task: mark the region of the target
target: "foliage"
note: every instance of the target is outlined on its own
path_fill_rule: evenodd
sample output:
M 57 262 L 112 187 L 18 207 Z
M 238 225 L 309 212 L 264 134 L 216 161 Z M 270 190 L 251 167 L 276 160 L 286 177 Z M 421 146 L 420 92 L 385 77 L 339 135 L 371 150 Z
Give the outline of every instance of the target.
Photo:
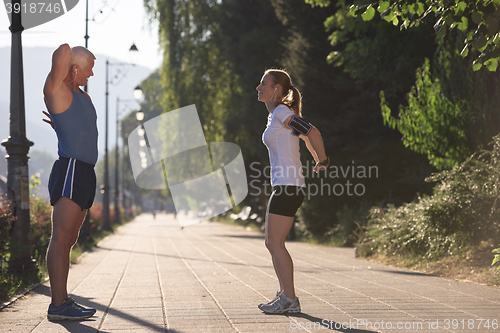
M 11 204 L 6 198 L 1 198 L 0 207 L 0 267 L 1 269 L 1 264 L 4 260 L 5 257 L 8 252 L 8 245 L 10 234 L 10 228 L 14 219 L 12 215 Z
M 381 0 L 377 2 L 360 1 L 352 5 L 349 14 L 355 17 L 360 14 L 363 20 L 368 21 L 373 20 L 377 11 L 381 18 L 388 22 L 405 29 L 420 25 L 427 16 L 433 16 L 435 21 L 434 29 L 439 39 L 444 37 L 448 31 L 456 29 L 465 34 L 464 46 L 460 54 L 465 58 L 470 52 L 474 58 L 472 66 L 475 71 L 480 69 L 484 65 L 491 71 L 496 71 L 500 57 L 500 36 L 499 32 L 500 0 L 485 1 L 479 0 L 468 1 L 458 0 L 449 1 L 445 0 L 434 1 L 430 0 Z M 322 6 L 330 5 L 330 0 L 306 0 L 306 2 Z
M 52 208 L 49 202 L 42 198 L 31 198 L 30 201 L 31 238 L 32 254 L 33 258 L 37 261 L 38 265 L 45 265 L 45 258 L 51 235 L 51 220 Z
M 267 160 L 267 152 L 260 142 L 260 137 L 265 125 L 266 110 L 257 102 L 255 89 L 264 70 L 276 64 L 275 59 L 280 55 L 282 48 L 279 43 L 282 29 L 274 14 L 273 8 L 268 0 L 236 1 L 219 1 L 205 0 L 191 1 L 149 0 L 144 3 L 152 18 L 158 20 L 160 29 L 160 41 L 164 56 L 164 61 L 159 73 L 158 85 L 161 89 L 159 96 L 159 104 L 163 113 L 188 105 L 195 104 L 207 142 L 214 141 L 234 142 L 240 146 L 248 164 L 254 161 L 263 162 Z M 261 122 L 256 115 L 256 110 L 262 110 Z M 268 33 L 267 27 L 276 27 L 273 34 Z M 151 112 L 142 106 L 146 115 Z M 165 138 L 170 133 L 160 133 Z
M 351 2 L 347 0 L 335 2 L 336 9 L 333 15 L 326 18 L 324 25 L 327 31 L 331 32 L 328 38 L 332 49 L 327 58 L 329 63 L 342 68 L 360 83 L 366 83 L 372 81 L 385 83 L 384 91 L 404 91 L 411 85 L 409 73 L 414 72 L 415 68 L 421 65 L 424 57 L 431 57 L 436 46 L 432 34 L 432 27 L 428 24 L 422 24 L 419 28 L 401 31 L 379 20 L 364 21 L 360 18 L 349 16 L 349 7 Z
M 463 111 L 462 105 L 454 103 L 448 99 L 441 89 L 441 85 L 438 79 L 432 80 L 431 77 L 429 60 L 426 59 L 424 65 L 416 71 L 416 83 L 408 95 L 408 107 L 399 106 L 399 118 L 392 116 L 383 91 L 380 92 L 381 105 L 384 122 L 394 129 L 396 129 L 403 134 L 402 138 L 404 145 L 419 153 L 426 154 L 431 164 L 440 169 L 451 167 L 464 160 L 471 153 L 467 147 L 467 137 L 464 129 L 470 119 Z
M 383 209 L 379 207 L 372 208 L 368 226 L 361 242 L 360 251 L 365 255 L 380 253 L 387 255 L 406 256 L 404 255 L 421 256 L 434 259 L 443 255 L 460 253 L 468 247 L 476 245 L 484 240 L 497 239 L 500 235 L 500 210 L 498 206 L 500 175 L 497 170 L 500 166 L 500 135 L 494 138 L 493 149 L 475 154 L 460 165 L 450 170 L 440 172 L 428 178 L 429 182 L 437 182 L 434 194 L 397 208 L 393 206 Z
M 446 37 L 438 42 L 438 48 L 432 62 L 426 59 L 423 66 L 416 71 L 415 85 L 407 96 L 407 106 L 400 105 L 398 118 L 392 116 L 383 91 L 380 95 L 382 112 L 385 122 L 402 133 L 404 145 L 419 153 L 426 154 L 431 164 L 439 169 L 450 168 L 461 163 L 474 152 L 484 148 L 500 130 L 500 119 L 497 111 L 500 104 L 500 94 L 497 87 L 500 87 L 500 81 L 497 74 L 482 70 L 474 72 L 470 66 L 470 62 L 462 58 L 458 53 L 461 46 L 461 33 L 451 33 Z
M 303 93 L 303 116 L 320 129 L 327 152 L 336 166 L 375 165 L 380 169 L 380 177 L 363 181 L 368 192 L 362 197 L 317 195 L 303 203 L 300 218 L 310 234 L 320 237 L 325 233 L 353 242 L 352 232 L 358 227 L 350 217 L 362 215 L 371 204 L 412 200 L 416 191 L 426 192 L 430 190 L 422 179 L 431 172 L 425 157 L 406 149 L 395 132 L 384 125 L 380 111 L 378 91 L 384 90 L 390 102 L 402 103 L 413 82 L 415 69 L 422 64 L 424 57 L 432 55 L 436 45 L 427 32 L 432 26 L 402 32 L 380 21 L 364 22 L 349 21 L 342 40 L 336 45 L 343 50 L 349 48 L 340 67 L 333 67 L 325 60 L 331 48 L 324 26 L 317 24 L 338 13 L 339 24 L 347 20 L 348 6 L 313 8 L 302 0 L 281 1 L 277 0 L 222 1 L 202 0 L 193 1 L 149 0 L 145 2 L 152 19 L 158 20 L 164 59 L 159 75 L 156 95 L 163 113 L 192 103 L 196 105 L 207 140 L 234 142 L 241 147 L 250 180 L 256 168 L 249 168 L 255 161 L 261 171 L 269 165 L 269 154 L 260 139 L 266 123 L 267 112 L 263 104 L 257 101 L 255 89 L 265 68 L 286 68 L 291 75 L 294 85 Z M 251 193 L 244 203 L 264 212 L 268 197 Z M 334 186 L 338 179 L 308 177 L 305 182 L 320 186 L 322 181 Z M 301 146 L 303 165 L 309 165 L 312 160 L 305 146 Z M 263 176 L 258 178 L 260 188 L 265 189 L 269 177 Z M 142 109 L 148 118 L 149 109 L 143 105 Z
M 30 203 L 30 227 L 31 233 L 30 238 L 32 250 L 32 256 L 40 267 L 45 265 L 45 256 L 50 241 L 51 233 L 51 225 L 52 207 L 47 200 L 36 196 L 35 194 L 31 194 Z M 41 178 L 37 175 L 32 175 L 30 181 L 30 193 L 37 192 L 38 188 L 41 184 Z
M 11 222 L 13 219 L 8 201 L 4 201 L 0 208 L 0 258 L 2 265 L 0 266 L 2 274 L 0 277 L 0 299 L 5 299 L 14 294 L 20 289 L 40 281 L 43 277 L 42 273 L 33 272 L 20 274 L 13 273 L 8 271 L 6 261 L 9 257 L 8 244 L 10 233 Z M 32 248 L 32 254 L 37 263 L 37 265 L 43 269 L 45 261 L 45 255 L 50 237 L 51 226 L 50 219 L 50 207 L 45 200 L 37 198 L 30 198 L 30 215 L 31 233 L 30 237 Z M 36 190 L 37 183 L 39 182 L 39 178 L 34 176 L 30 183 L 30 187 Z
M 493 261 L 491 265 L 493 266 L 494 265 L 498 262 L 500 262 L 500 248 L 493 250 L 493 253 L 496 253 Z M 499 267 L 498 265 L 497 270 L 500 270 L 500 266 Z

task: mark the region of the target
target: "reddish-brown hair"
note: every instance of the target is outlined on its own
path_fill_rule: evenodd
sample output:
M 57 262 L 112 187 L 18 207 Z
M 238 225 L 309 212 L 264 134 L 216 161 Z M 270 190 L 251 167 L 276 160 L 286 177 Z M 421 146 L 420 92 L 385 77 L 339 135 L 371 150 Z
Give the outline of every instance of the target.
M 301 100 L 301 93 L 297 88 L 293 86 L 290 75 L 284 70 L 276 69 L 270 69 L 265 71 L 265 74 L 269 74 L 273 79 L 275 85 L 280 83 L 284 96 L 281 96 L 281 100 L 278 104 L 283 104 L 288 106 L 296 115 L 301 116 L 301 109 L 302 105 Z

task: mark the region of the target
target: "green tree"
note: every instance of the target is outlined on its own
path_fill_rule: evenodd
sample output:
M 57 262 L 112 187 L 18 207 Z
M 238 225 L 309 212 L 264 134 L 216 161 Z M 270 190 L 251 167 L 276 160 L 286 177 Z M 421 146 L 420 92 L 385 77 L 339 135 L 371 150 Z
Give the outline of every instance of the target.
M 389 101 L 404 101 L 404 93 L 410 89 L 416 68 L 421 65 L 425 56 L 432 55 L 435 45 L 421 30 L 402 32 L 382 22 L 363 22 L 364 26 L 358 29 L 354 23 L 346 36 L 359 36 L 369 47 L 361 53 L 353 51 L 345 58 L 354 60 L 335 67 L 327 63 L 326 58 L 332 47 L 328 40 L 328 33 L 320 23 L 339 11 L 347 19 L 348 7 L 312 7 L 301 0 L 197 1 L 150 0 L 146 2 L 153 18 L 159 20 L 164 62 L 159 74 L 160 102 L 162 112 L 195 103 L 208 138 L 237 143 L 242 149 L 250 181 L 260 175 L 260 184 L 270 180 L 261 172 L 269 163 L 268 152 L 260 140 L 266 125 L 267 111 L 262 103 L 258 102 L 256 88 L 264 71 L 269 68 L 286 68 L 304 97 L 304 117 L 320 129 L 333 164 L 337 166 L 350 167 L 354 165 L 377 166 L 380 171 L 378 178 L 362 179 L 367 191 L 361 198 L 345 195 L 338 197 L 332 194 L 314 196 L 302 206 L 301 218 L 306 224 L 310 233 L 320 236 L 328 232 L 336 233 L 352 244 L 351 231 L 357 227 L 350 217 L 362 215 L 375 202 L 399 202 L 412 199 L 416 191 L 425 192 L 424 178 L 430 171 L 426 158 L 404 148 L 397 133 L 384 126 L 379 104 L 378 92 L 383 89 L 393 92 Z M 249 195 L 246 203 L 264 213 L 268 197 L 262 192 Z M 307 182 L 311 184 L 326 182 L 331 186 L 344 179 L 309 177 Z M 312 159 L 303 145 L 303 164 L 312 168 Z M 384 28 L 399 38 L 393 45 Z M 339 47 L 345 47 L 352 38 L 340 43 Z M 354 68 L 361 63 L 367 67 L 360 70 Z M 377 62 L 393 66 L 389 70 Z M 379 47 L 382 40 L 388 47 Z M 351 72 L 344 70 L 349 66 Z
M 499 0 L 484 1 L 480 0 L 467 1 L 459 0 L 435 0 L 382 0 L 375 2 L 362 0 L 352 5 L 350 9 L 350 15 L 355 16 L 360 15 L 366 21 L 372 20 L 377 12 L 386 21 L 405 29 L 420 25 L 430 15 L 434 20 L 434 28 L 439 39 L 444 37 L 448 31 L 456 29 L 464 33 L 464 45 L 460 53 L 464 58 L 471 53 L 473 58 L 472 66 L 474 70 L 478 70 L 484 65 L 491 71 L 496 71 L 500 57 L 500 36 L 499 32 L 500 4 Z M 305 0 L 309 3 L 321 6 L 328 6 L 331 0 Z
M 500 106 L 500 95 L 497 88 L 500 87 L 500 80 L 496 74 L 484 70 L 472 71 L 470 60 L 464 59 L 458 54 L 462 44 L 461 32 L 451 32 L 449 36 L 439 40 L 439 46 L 432 61 L 426 60 L 423 66 L 417 70 L 415 85 L 407 96 L 407 106 L 400 105 L 398 117 L 394 117 L 386 100 L 384 92 L 381 92 L 381 103 L 384 122 L 402 133 L 404 145 L 413 150 L 426 155 L 432 165 L 439 169 L 450 168 L 462 162 L 474 152 L 486 148 L 493 138 L 500 130 L 500 116 L 497 111 Z
M 381 91 L 380 95 L 384 122 L 401 133 L 404 145 L 427 156 L 431 164 L 438 169 L 449 168 L 462 162 L 473 152 L 485 147 L 500 129 L 497 108 L 499 101 L 497 89 L 499 82 L 494 74 L 472 68 L 477 59 L 472 57 L 464 58 L 463 50 L 471 48 L 476 55 L 480 53 L 468 44 L 467 31 L 460 29 L 452 29 L 446 34 L 435 34 L 434 15 L 432 10 L 424 14 L 415 15 L 412 29 L 397 29 L 383 20 L 400 21 L 389 11 L 398 9 L 397 2 L 380 1 L 379 8 L 383 14 L 379 17 L 375 16 L 375 4 L 366 4 L 364 8 L 365 13 L 360 17 L 355 14 L 363 6 L 344 1 L 337 3 L 339 10 L 325 21 L 326 28 L 332 32 L 329 37 L 334 48 L 327 58 L 333 65 L 341 67 L 360 83 L 369 80 L 383 82 L 370 92 Z M 410 88 L 407 80 L 412 78 L 407 75 L 399 75 L 400 69 L 419 68 L 423 62 L 422 68 L 418 69 L 414 87 Z M 400 105 L 398 117 L 391 113 L 390 105 Z M 306 1 L 321 6 L 329 5 L 329 1 L 315 0 Z M 411 90 L 404 100 L 400 89 Z M 380 71 L 377 67 L 387 70 L 388 74 L 372 75 Z M 405 55 L 401 48 L 407 48 L 413 52 Z M 411 43 L 405 43 L 401 38 L 409 38 Z M 369 61 L 369 57 L 374 57 L 377 61 Z M 437 1 L 429 6 L 439 6 Z M 424 57 L 432 60 L 424 63 Z
M 351 244 L 355 239 L 353 232 L 357 227 L 355 220 L 361 223 L 369 205 L 380 202 L 401 202 L 412 199 L 417 191 L 428 192 L 431 188 L 422 181 L 431 171 L 425 158 L 405 149 L 397 135 L 385 126 L 380 112 L 378 91 L 385 89 L 391 92 L 391 100 L 403 102 L 405 92 L 411 88 L 414 71 L 428 54 L 432 55 L 435 45 L 425 32 L 426 27 L 412 31 L 402 32 L 380 21 L 366 22 L 348 22 L 347 14 L 349 9 L 343 1 L 328 7 L 312 7 L 303 1 L 273 2 L 278 16 L 287 30 L 283 43 L 285 49 L 281 62 L 286 65 L 304 96 L 304 117 L 319 128 L 325 141 L 326 149 L 336 167 L 377 166 L 380 171 L 377 178 L 365 179 L 352 179 L 351 175 L 344 177 L 313 177 L 310 169 L 307 183 L 318 188 L 331 189 L 335 186 L 346 186 L 346 182 L 363 184 L 367 191 L 361 196 L 344 194 L 337 196 L 331 192 L 311 196 L 302 206 L 300 213 L 302 220 L 306 223 L 309 232 L 317 236 L 332 235 L 342 239 L 343 244 Z M 329 32 L 321 25 L 311 22 L 329 22 L 328 30 L 342 31 L 333 47 L 337 52 L 345 54 L 344 60 L 332 66 L 325 59 L 332 49 L 332 43 L 328 41 Z M 303 165 L 311 165 L 311 158 L 303 146 Z
M 152 18 L 157 19 L 160 27 L 161 44 L 164 55 L 164 61 L 160 73 L 161 98 L 160 103 L 163 113 L 195 103 L 207 141 L 221 141 L 234 142 L 242 148 L 247 168 L 253 162 L 258 162 L 263 169 L 267 152 L 260 139 L 265 125 L 267 112 L 257 100 L 255 89 L 265 69 L 277 65 L 275 61 L 281 54 L 280 35 L 282 28 L 269 1 L 264 0 L 238 1 L 191 1 L 152 0 L 145 2 Z M 265 203 L 257 201 L 254 206 L 262 207 Z

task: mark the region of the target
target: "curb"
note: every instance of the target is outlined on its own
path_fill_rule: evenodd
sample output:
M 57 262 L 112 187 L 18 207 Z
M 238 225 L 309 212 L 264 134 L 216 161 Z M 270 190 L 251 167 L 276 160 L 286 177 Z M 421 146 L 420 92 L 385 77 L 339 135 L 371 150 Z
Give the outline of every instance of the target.
M 48 277 L 43 280 L 44 281 L 38 282 L 27 288 L 22 290 L 16 295 L 12 297 L 8 300 L 6 301 L 0 302 L 0 310 L 1 310 L 17 301 L 19 299 L 37 287 L 48 281 L 49 281 Z

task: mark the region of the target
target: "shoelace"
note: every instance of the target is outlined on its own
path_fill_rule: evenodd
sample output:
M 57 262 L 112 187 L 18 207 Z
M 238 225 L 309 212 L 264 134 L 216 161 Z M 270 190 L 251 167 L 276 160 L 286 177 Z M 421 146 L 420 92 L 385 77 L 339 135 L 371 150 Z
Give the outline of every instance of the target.
M 78 305 L 74 303 L 70 303 L 70 306 L 75 309 L 78 310 L 82 310 L 81 308 L 80 306 L 80 309 Z
M 276 298 L 267 304 L 270 305 L 271 305 L 277 302 L 281 299 L 281 295 L 284 293 L 280 293 L 280 294 L 274 297 Z
M 73 308 L 80 310 L 85 310 L 87 309 L 82 306 L 76 303 L 74 299 L 70 296 L 68 296 L 69 301 L 72 305 Z

